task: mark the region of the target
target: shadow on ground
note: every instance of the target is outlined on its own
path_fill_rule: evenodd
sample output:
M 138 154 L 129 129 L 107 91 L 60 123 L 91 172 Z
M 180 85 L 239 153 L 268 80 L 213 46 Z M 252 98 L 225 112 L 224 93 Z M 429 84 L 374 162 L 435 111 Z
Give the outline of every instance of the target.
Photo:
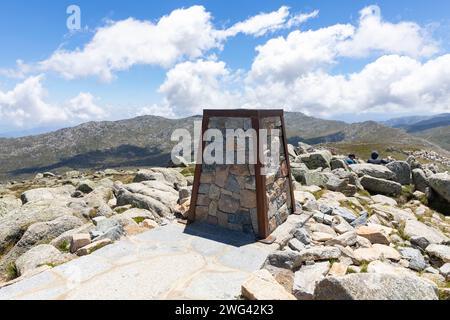
M 257 242 L 254 235 L 232 230 L 227 229 L 216 225 L 209 224 L 202 222 L 196 222 L 185 226 L 184 233 L 194 236 L 205 238 L 214 241 L 222 243 L 236 247 L 240 247 Z

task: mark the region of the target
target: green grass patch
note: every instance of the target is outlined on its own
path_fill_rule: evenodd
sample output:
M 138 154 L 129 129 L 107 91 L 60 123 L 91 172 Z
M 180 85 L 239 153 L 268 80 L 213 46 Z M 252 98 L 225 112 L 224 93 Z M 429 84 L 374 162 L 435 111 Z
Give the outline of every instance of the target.
M 58 246 L 58 248 L 61 252 L 68 253 L 70 250 L 70 244 L 68 240 L 63 240 Z
M 9 264 L 6 269 L 7 278 L 8 282 L 10 280 L 16 279 L 15 278 L 19 277 L 19 273 L 16 266 L 14 262 L 13 262 Z
M 322 190 L 315 192 L 313 194 L 316 199 L 317 200 L 321 198 L 327 191 L 326 189 L 322 189 Z
M 368 267 L 369 263 L 366 261 L 362 261 L 360 265 L 360 273 L 367 273 L 368 271 Z
M 405 221 L 402 221 L 399 225 L 397 231 L 398 231 L 398 235 L 404 240 L 409 241 L 410 239 L 411 238 L 407 235 L 406 235 L 404 230 L 405 228 L 405 223 L 406 225 Z
M 371 195 L 368 191 L 364 190 L 358 190 L 357 192 L 360 196 L 369 197 L 370 199 Z
M 143 222 L 146 218 L 144 217 L 133 217 L 135 218 L 131 218 L 138 224 L 139 224 Z
M 407 186 L 402 186 L 402 190 L 400 195 L 396 199 L 399 205 L 403 205 L 409 202 L 410 201 L 415 199 L 415 198 L 413 194 L 414 190 L 414 186 L 412 185 L 405 185 Z
M 195 165 L 192 165 L 182 169 L 180 173 L 184 176 L 186 177 L 190 176 L 194 176 L 195 172 Z

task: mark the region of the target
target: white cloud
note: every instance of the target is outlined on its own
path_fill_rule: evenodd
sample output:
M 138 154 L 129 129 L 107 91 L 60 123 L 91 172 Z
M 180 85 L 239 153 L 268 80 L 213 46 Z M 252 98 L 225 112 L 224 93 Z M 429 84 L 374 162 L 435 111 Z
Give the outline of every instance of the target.
M 175 118 L 176 116 L 171 108 L 171 107 L 166 104 L 165 105 L 161 105 L 153 104 L 153 105 L 140 108 L 136 114 L 137 116 L 150 115 L 163 117 L 168 118 Z
M 339 44 L 338 49 L 340 55 L 348 57 L 359 57 L 368 55 L 372 51 L 378 51 L 382 53 L 399 54 L 415 57 L 428 57 L 438 52 L 437 44 L 429 37 L 426 30 L 413 22 L 401 22 L 394 24 L 389 22 L 383 21 L 380 8 L 374 5 L 365 8 L 360 11 L 360 17 L 359 24 L 352 38 Z
M 41 83 L 43 75 L 29 77 L 23 82 L 16 85 L 14 89 L 4 92 L 0 92 L 0 110 L 1 120 L 6 121 L 4 120 L 10 121 L 19 126 L 23 126 L 25 122 L 37 123 L 66 120 L 66 116 L 65 113 L 61 113 L 59 109 L 45 101 L 46 96 L 46 92 Z
M 82 49 L 72 51 L 58 50 L 48 59 L 40 63 L 41 70 L 54 70 L 69 79 L 88 76 L 97 76 L 106 81 L 112 80 L 114 71 L 126 70 L 135 64 L 147 64 L 168 67 L 182 58 L 195 58 L 200 56 L 206 51 L 219 45 L 214 33 L 210 14 L 201 6 L 194 6 L 189 8 L 175 10 L 167 16 L 163 16 L 156 24 L 148 21 L 141 21 L 131 18 L 117 22 L 113 22 L 106 26 L 98 29 L 92 40 Z
M 347 75 L 331 75 L 323 71 L 316 71 L 303 75 L 288 83 L 280 81 L 265 83 L 247 87 L 245 94 L 246 103 L 252 107 L 277 106 L 293 111 L 300 111 L 318 116 L 326 116 L 350 113 L 363 113 L 367 112 L 380 113 L 423 113 L 425 107 L 428 113 L 448 112 L 450 108 L 450 55 L 445 55 L 424 63 L 409 57 L 393 55 L 381 57 L 374 62 L 368 65 L 360 72 Z
M 253 63 L 250 75 L 251 80 L 277 80 L 289 81 L 308 72 L 322 68 L 327 68 L 336 63 L 338 57 L 366 57 L 373 53 L 390 54 L 399 54 L 414 57 L 428 57 L 438 51 L 436 43 L 429 37 L 424 29 L 412 22 L 402 22 L 395 24 L 383 21 L 379 6 L 371 6 L 363 9 L 360 13 L 360 18 L 358 27 L 348 24 L 338 24 L 316 30 L 303 31 L 295 30 L 286 37 L 279 37 L 268 41 L 263 45 L 256 47 L 257 55 Z
M 238 97 L 231 92 L 229 88 L 232 84 L 233 78 L 223 61 L 211 61 L 199 60 L 194 62 L 186 62 L 178 64 L 172 69 L 168 71 L 165 82 L 160 86 L 159 90 L 165 97 L 164 103 L 167 107 L 172 109 L 175 114 L 181 116 L 195 114 L 201 114 L 203 109 L 208 108 L 236 108 L 235 104 Z
M 95 103 L 95 99 L 93 95 L 89 93 L 81 92 L 81 93 L 67 102 L 64 109 L 70 119 L 77 119 L 85 121 L 96 119 L 100 119 L 107 114 L 104 109 L 100 107 Z
M 188 8 L 174 10 L 170 14 L 159 19 L 156 23 L 129 18 L 125 20 L 110 22 L 105 26 L 98 29 L 92 39 L 84 47 L 73 50 L 58 49 L 48 58 L 27 71 L 38 70 L 39 72 L 54 71 L 69 79 L 94 76 L 106 82 L 111 81 L 114 77 L 116 72 L 126 70 L 135 65 L 156 65 L 165 68 L 170 68 L 176 63 L 186 60 L 192 60 L 202 57 L 212 49 L 221 48 L 227 39 L 241 33 L 249 35 L 258 36 L 281 29 L 294 27 L 318 15 L 318 10 L 307 14 L 290 15 L 288 7 L 282 6 L 279 10 L 268 13 L 262 13 L 240 22 L 225 30 L 219 30 L 214 27 L 211 14 L 202 6 L 193 6 Z M 14 75 L 15 70 L 3 70 L 3 75 Z
M 234 36 L 240 33 L 257 36 L 262 36 L 270 32 L 286 28 L 291 28 L 297 26 L 318 15 L 319 11 L 317 10 L 310 13 L 304 14 L 291 15 L 287 6 L 281 6 L 279 10 L 268 13 L 261 13 L 241 22 L 236 23 L 231 27 L 223 31 L 223 36 L 228 37 Z
M 59 106 L 54 105 L 46 101 L 46 91 L 42 85 L 43 75 L 31 76 L 15 86 L 12 90 L 4 92 L 0 91 L 0 123 L 12 123 L 19 127 L 31 127 L 40 124 L 57 123 L 69 123 L 80 120 L 83 121 L 100 118 L 105 115 L 104 111 L 94 103 L 94 97 L 89 93 L 80 93 L 78 96 Z
M 342 25 L 338 24 L 333 26 L 313 31 L 302 32 L 298 30 L 291 32 L 286 38 L 282 37 L 275 38 L 256 48 L 257 55 L 251 67 L 250 78 L 253 80 L 276 80 L 281 79 L 286 80 L 290 80 L 302 74 L 321 67 L 327 65 L 334 63 L 337 53 L 337 44 L 341 41 L 346 39 L 352 35 L 354 31 L 353 25 Z

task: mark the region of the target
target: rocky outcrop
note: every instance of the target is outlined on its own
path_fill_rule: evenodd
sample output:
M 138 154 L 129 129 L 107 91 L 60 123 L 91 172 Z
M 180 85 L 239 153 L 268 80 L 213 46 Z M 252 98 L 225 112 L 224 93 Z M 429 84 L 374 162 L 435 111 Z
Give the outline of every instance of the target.
M 38 268 L 44 266 L 52 267 L 61 264 L 70 260 L 74 258 L 69 254 L 64 254 L 51 245 L 45 244 L 41 244 L 31 249 L 21 256 L 15 261 L 15 265 L 17 269 L 19 275 L 24 275 L 28 273 L 33 271 Z
M 448 202 L 450 207 L 450 175 L 447 173 L 438 173 L 429 177 L 428 180 L 429 184 L 431 188 Z
M 251 300 L 295 300 L 294 296 L 285 290 L 285 288 L 278 283 L 268 270 L 259 270 L 250 276 L 242 285 L 241 291 L 244 298 Z
M 320 150 L 315 152 L 304 154 L 300 154 L 302 155 L 298 156 L 297 161 L 304 163 L 310 170 L 321 168 L 330 168 L 330 163 L 332 158 L 332 154 L 327 150 Z
M 438 299 L 436 286 L 427 281 L 415 276 L 371 273 L 363 273 L 359 274 L 352 274 L 341 277 L 328 277 L 319 282 L 315 290 L 314 297 L 318 300 L 436 300 Z
M 387 164 L 386 167 L 387 168 L 392 171 L 395 175 L 395 181 L 401 184 L 402 185 L 407 185 L 411 184 L 411 170 L 410 166 L 407 162 L 403 161 L 394 161 Z
M 397 196 L 401 194 L 402 188 L 400 184 L 396 182 L 370 176 L 366 175 L 361 178 L 361 185 L 367 190 L 373 193 L 379 193 L 384 195 Z
M 394 180 L 396 176 L 393 172 L 384 166 L 380 165 L 368 164 L 353 164 L 355 165 L 350 165 L 351 170 L 356 173 L 361 177 L 364 176 L 370 176 L 370 177 L 382 179 L 387 180 Z

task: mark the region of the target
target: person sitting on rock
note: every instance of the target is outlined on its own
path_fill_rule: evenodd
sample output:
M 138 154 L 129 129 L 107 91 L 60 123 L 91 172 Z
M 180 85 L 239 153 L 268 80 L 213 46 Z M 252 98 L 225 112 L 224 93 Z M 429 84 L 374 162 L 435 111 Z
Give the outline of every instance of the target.
M 349 165 L 353 164 L 357 164 L 357 159 L 355 154 L 349 154 L 346 160 L 346 163 Z
M 387 161 L 379 158 L 379 155 L 377 151 L 373 151 L 371 154 L 371 158 L 367 161 L 368 163 L 373 164 L 379 165 L 386 164 L 389 162 Z

